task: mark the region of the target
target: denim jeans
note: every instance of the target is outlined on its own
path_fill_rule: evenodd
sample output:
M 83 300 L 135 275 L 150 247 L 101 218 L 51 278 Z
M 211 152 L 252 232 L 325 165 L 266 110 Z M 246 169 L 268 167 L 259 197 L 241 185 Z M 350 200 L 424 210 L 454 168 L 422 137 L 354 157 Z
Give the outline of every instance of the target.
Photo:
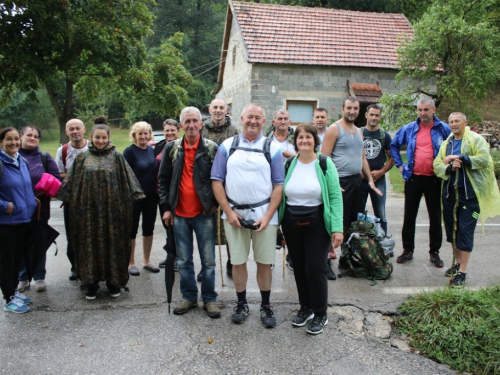
M 380 179 L 375 182 L 375 186 L 383 193 L 383 196 L 379 196 L 375 191 L 371 190 L 366 179 L 362 181 L 362 192 L 363 206 L 366 210 L 367 199 L 369 193 L 372 204 L 374 215 L 380 219 L 381 225 L 387 236 L 387 222 L 385 210 L 386 204 L 386 181 L 385 177 Z
M 176 242 L 177 252 L 178 271 L 180 276 L 180 289 L 183 299 L 192 302 L 198 301 L 198 290 L 193 261 L 193 230 L 196 236 L 202 267 L 201 296 L 204 303 L 215 302 L 218 295 L 215 290 L 215 214 L 208 216 L 200 214 L 192 218 L 187 218 L 174 215 L 174 224 L 173 228 Z
M 33 277 L 34 280 L 44 280 L 46 275 L 46 254 L 45 254 L 38 264 L 35 270 Z M 23 257 L 21 263 L 21 267 L 19 273 L 19 281 L 24 281 L 28 280 L 27 268 L 26 263 L 26 259 L 27 258 Z

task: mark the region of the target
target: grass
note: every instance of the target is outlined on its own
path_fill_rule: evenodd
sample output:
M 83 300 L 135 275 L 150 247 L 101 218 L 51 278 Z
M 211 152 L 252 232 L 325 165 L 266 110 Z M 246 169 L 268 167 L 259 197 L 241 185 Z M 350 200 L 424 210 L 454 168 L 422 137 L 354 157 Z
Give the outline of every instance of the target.
M 418 294 L 409 298 L 400 308 L 402 316 L 395 321 L 397 330 L 411 336 L 411 345 L 425 355 L 445 364 L 458 371 L 476 374 L 500 374 L 500 285 L 476 291 L 448 289 Z
M 398 169 L 394 166 L 389 172 L 389 177 L 390 181 L 393 186 L 393 191 L 399 193 L 403 193 L 404 191 L 404 182 L 405 182 L 401 174 Z M 407 162 L 407 158 L 405 154 L 401 155 L 404 164 Z
M 130 130 L 128 129 L 111 128 L 111 139 L 115 145 L 117 150 L 121 152 L 128 146 L 133 143 L 128 140 Z M 56 153 L 59 146 L 59 139 L 47 139 L 50 137 L 43 137 L 39 145 L 41 150 L 48 152 L 55 158 Z M 89 135 L 90 130 L 87 128 L 86 138 L 89 139 Z

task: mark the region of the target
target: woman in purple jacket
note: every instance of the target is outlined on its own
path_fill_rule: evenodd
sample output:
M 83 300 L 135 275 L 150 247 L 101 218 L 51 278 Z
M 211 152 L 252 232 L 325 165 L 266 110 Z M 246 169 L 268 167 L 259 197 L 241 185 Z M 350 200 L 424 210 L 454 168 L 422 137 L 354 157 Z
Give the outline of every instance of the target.
M 29 172 L 31 180 L 32 188 L 40 181 L 43 173 L 49 173 L 61 181 L 59 171 L 56 163 L 49 153 L 43 152 L 39 149 L 39 144 L 41 137 L 41 132 L 39 128 L 32 125 L 27 125 L 21 131 L 21 147 L 18 153 L 27 160 L 29 165 Z M 42 292 L 46 290 L 45 276 L 46 274 L 46 256 L 44 255 L 37 266 L 33 277 L 35 281 L 35 291 Z M 34 194 L 39 196 L 37 196 L 41 203 L 41 211 L 39 220 L 48 223 L 50 216 L 50 198 L 34 190 Z M 19 275 L 18 291 L 22 292 L 29 288 L 29 284 L 25 261 L 23 258 Z

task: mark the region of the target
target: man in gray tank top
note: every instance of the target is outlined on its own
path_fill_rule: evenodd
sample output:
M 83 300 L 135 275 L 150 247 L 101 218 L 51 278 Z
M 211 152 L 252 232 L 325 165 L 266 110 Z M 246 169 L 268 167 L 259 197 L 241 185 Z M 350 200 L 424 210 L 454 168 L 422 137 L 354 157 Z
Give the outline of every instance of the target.
M 344 241 L 348 241 L 347 231 L 351 222 L 357 220 L 357 213 L 363 211 L 363 205 L 361 185 L 361 172 L 368 182 L 369 187 L 380 195 L 383 195 L 375 186 L 373 179 L 371 175 L 370 168 L 365 156 L 363 144 L 363 136 L 361 130 L 356 127 L 355 122 L 359 114 L 360 106 L 358 99 L 354 97 L 347 97 L 341 106 L 342 118 L 330 126 L 325 135 L 321 150 L 322 154 L 331 157 L 338 171 L 343 200 L 343 213 Z M 342 267 L 342 256 L 339 261 L 339 267 Z

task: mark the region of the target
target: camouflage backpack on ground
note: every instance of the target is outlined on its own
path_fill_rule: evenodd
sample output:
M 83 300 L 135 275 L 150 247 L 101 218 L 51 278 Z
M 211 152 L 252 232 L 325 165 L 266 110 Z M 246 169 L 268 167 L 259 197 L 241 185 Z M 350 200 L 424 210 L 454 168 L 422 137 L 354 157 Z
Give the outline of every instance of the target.
M 393 269 L 392 263 L 389 262 L 389 254 L 385 255 L 383 250 L 377 237 L 377 231 L 373 223 L 361 219 L 351 223 L 348 232 L 348 240 L 342 246 L 342 257 L 348 266 L 348 270 L 338 276 L 348 276 L 360 278 L 365 278 L 373 281 L 372 285 L 377 285 L 376 279 L 383 280 L 387 279 L 391 276 Z

